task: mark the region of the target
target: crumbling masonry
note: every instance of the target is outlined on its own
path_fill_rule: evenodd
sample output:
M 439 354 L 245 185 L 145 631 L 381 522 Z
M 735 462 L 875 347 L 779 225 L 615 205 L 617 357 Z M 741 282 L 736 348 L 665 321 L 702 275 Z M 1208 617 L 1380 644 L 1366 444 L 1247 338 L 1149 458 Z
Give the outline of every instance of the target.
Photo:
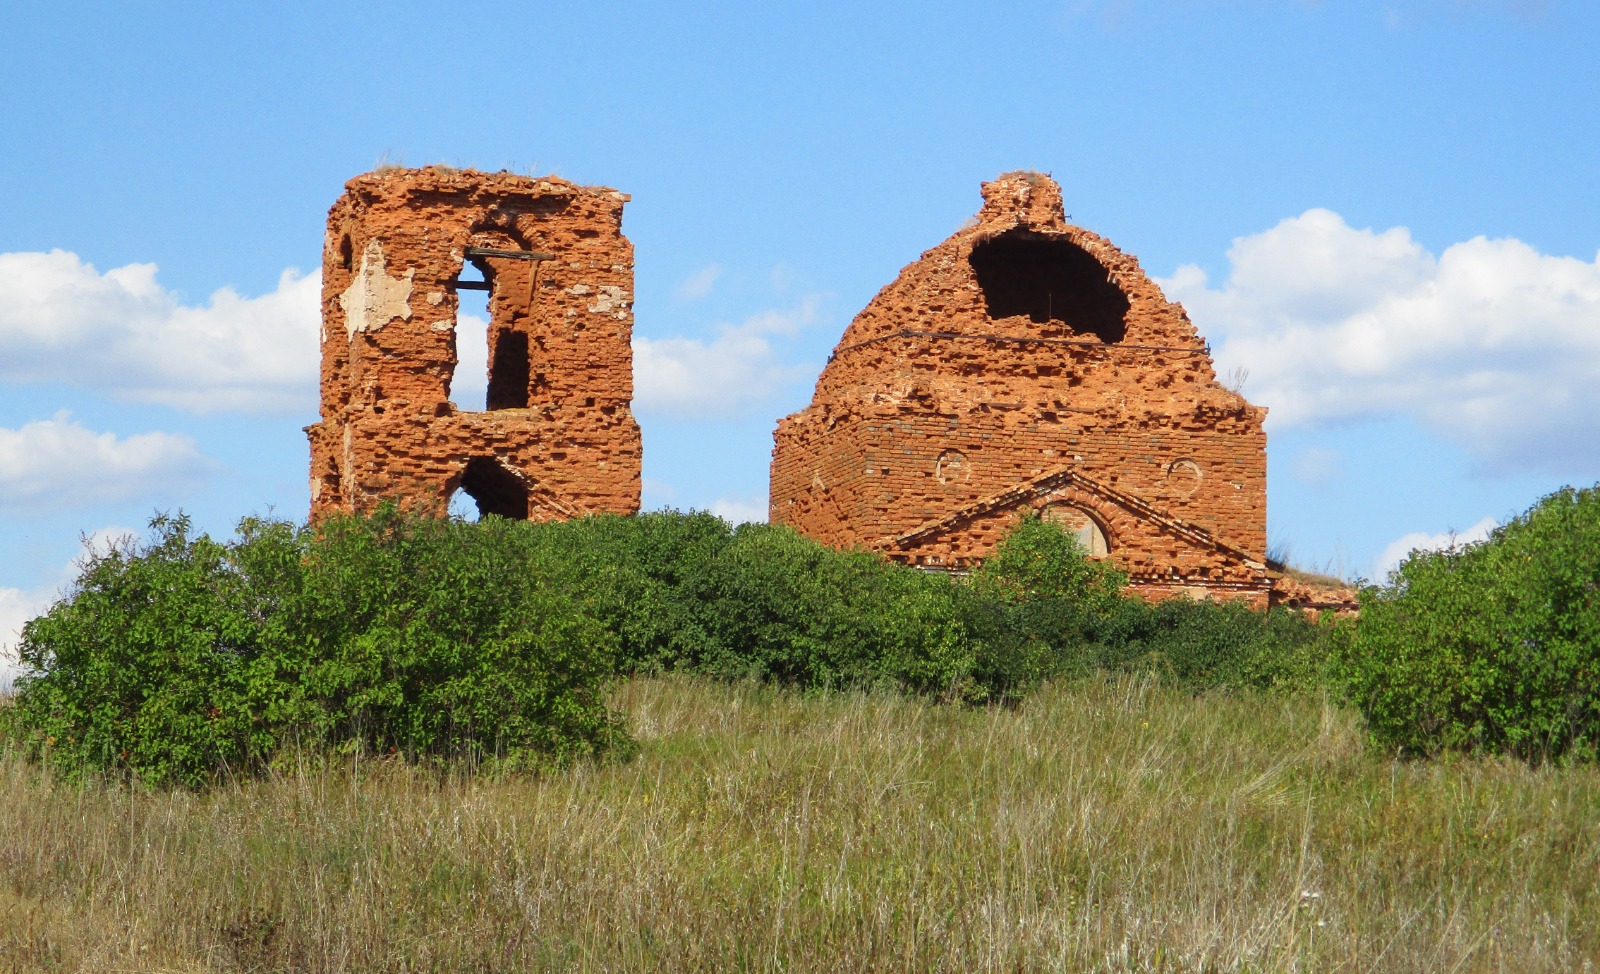
M 1018 514 L 1033 510 L 1075 532 L 1092 554 L 1111 558 L 1146 596 L 1231 597 L 1266 605 L 1274 576 L 1265 566 L 1265 412 L 1218 383 L 1207 348 L 1181 307 L 1167 301 L 1134 259 L 1098 236 L 1066 222 L 1058 184 L 1037 172 L 1014 172 L 985 185 L 979 219 L 909 265 L 851 322 L 818 381 L 811 406 L 779 422 L 771 470 L 770 518 L 834 546 L 864 546 L 910 564 L 959 570 L 986 556 Z
M 620 231 L 626 194 L 554 179 L 435 168 L 389 169 L 354 178 L 329 214 L 323 266 L 321 421 L 306 429 L 310 440 L 312 516 L 367 510 L 388 497 L 411 509 L 443 513 L 457 489 L 471 495 L 482 514 L 549 520 L 598 512 L 634 513 L 639 507 L 641 439 L 632 411 L 632 246 Z M 458 291 L 471 288 L 489 291 L 488 401 L 470 404 L 451 401 L 451 383 L 458 360 Z

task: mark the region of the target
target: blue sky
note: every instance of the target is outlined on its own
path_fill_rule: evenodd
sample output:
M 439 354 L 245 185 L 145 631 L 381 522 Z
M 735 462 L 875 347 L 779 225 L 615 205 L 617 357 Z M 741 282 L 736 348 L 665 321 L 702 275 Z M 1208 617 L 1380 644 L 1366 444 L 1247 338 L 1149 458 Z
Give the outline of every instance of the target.
M 0 552 L 0 629 L 8 629 L 59 591 L 82 536 L 141 528 L 153 511 L 183 508 L 214 533 L 267 508 L 296 519 L 307 509 L 305 426 L 316 418 L 315 291 L 324 216 L 346 179 L 382 161 L 547 172 L 632 193 L 623 228 L 636 245 L 636 330 L 647 505 L 710 508 L 736 518 L 762 512 L 774 420 L 806 404 L 817 372 L 851 316 L 900 270 L 978 209 L 978 183 L 1008 169 L 1037 168 L 1058 178 L 1074 221 L 1110 237 L 1185 304 L 1226 370 L 1246 368 L 1245 395 L 1270 408 L 1270 538 L 1300 564 L 1374 576 L 1408 544 L 1485 528 L 1562 484 L 1600 481 L 1600 117 L 1600 4 L 1545 0 L 1066 0 L 982 3 L 319 3 L 12 4 L 0 16 Z

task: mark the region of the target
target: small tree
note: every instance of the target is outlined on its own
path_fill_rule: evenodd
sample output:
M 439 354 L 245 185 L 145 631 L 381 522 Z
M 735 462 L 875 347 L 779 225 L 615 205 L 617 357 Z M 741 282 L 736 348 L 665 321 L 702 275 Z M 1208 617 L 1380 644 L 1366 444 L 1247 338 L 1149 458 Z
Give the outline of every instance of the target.
M 1032 513 L 1019 519 L 994 552 L 974 574 L 973 582 L 978 591 L 1004 605 L 1027 607 L 1026 617 L 1039 633 L 1078 633 L 1087 622 L 1117 610 L 1127 578 L 1107 561 L 1092 559 L 1077 538 Z
M 1391 576 L 1386 587 L 1363 592 L 1361 616 L 1341 667 L 1349 690 L 1377 741 L 1407 751 L 1426 754 L 1444 749 L 1510 753 L 1535 760 L 1567 754 L 1592 757 L 1600 747 L 1600 489 L 1567 488 L 1546 497 L 1521 516 L 1494 531 L 1486 542 L 1412 554 Z

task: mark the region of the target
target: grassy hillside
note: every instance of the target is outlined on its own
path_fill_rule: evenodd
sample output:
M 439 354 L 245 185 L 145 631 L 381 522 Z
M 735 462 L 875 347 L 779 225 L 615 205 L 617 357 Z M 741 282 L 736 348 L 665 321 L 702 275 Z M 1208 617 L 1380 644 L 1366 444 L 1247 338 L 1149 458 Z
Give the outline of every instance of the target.
M 1357 718 L 1306 696 L 1184 695 L 1132 679 L 1051 684 L 1015 708 L 958 708 L 894 694 L 807 694 L 676 678 L 630 680 L 613 695 L 641 744 L 634 758 L 529 777 L 437 779 L 399 762 L 282 773 L 198 793 L 60 784 L 11 755 L 0 762 L 0 970 L 333 971 L 654 970 L 1591 971 L 1600 957 L 1600 770 L 1459 757 L 1409 764 L 1364 750 Z

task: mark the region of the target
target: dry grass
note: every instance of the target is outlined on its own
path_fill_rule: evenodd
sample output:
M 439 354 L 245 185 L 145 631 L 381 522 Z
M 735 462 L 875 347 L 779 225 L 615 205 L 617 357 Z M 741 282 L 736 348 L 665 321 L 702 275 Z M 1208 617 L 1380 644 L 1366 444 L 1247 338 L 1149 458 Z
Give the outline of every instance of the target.
M 1364 752 L 1352 717 L 1313 700 L 1257 697 L 1186 697 L 1134 682 L 1050 687 L 1019 709 L 965 710 L 883 695 L 812 697 L 677 679 L 631 681 L 616 692 L 643 744 L 635 760 L 532 779 L 443 781 L 393 763 L 292 774 L 197 795 L 56 784 L 12 758 L 0 763 L 0 969 L 92 971 L 900 970 L 1241 971 L 1593 971 L 1600 949 L 1600 772 L 1471 760 L 1407 764 Z

